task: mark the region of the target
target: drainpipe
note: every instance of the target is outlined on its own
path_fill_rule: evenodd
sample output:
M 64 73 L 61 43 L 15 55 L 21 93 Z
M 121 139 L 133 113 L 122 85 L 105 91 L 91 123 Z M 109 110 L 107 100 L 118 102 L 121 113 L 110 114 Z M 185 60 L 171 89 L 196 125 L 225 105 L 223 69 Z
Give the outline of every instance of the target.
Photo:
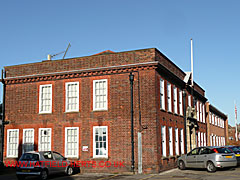
M 131 141 L 132 149 L 131 164 L 132 162 L 131 169 L 134 174 L 134 167 L 135 169 L 134 165 L 135 161 L 134 163 L 134 131 L 133 116 L 134 113 L 133 108 L 133 86 L 134 76 L 131 71 L 129 77 L 130 82 L 130 86 L 131 98 L 131 103 L 130 101 L 131 105 Z
M 2 149 L 1 158 L 2 163 L 3 161 L 4 145 L 4 127 L 7 123 L 8 124 L 10 123 L 7 121 L 5 121 L 5 94 L 6 88 L 4 79 L 6 76 L 4 70 L 2 70 L 2 74 L 1 81 L 3 85 L 3 95 L 2 110 L 2 128 L 1 126 L 2 134 L 2 147 L 1 151 Z
M 187 150 L 187 134 L 186 129 L 187 131 L 186 126 L 187 121 L 186 118 L 186 92 L 187 91 L 183 90 L 183 107 L 184 121 L 184 144 L 185 148 L 184 146 L 185 152 L 185 153 L 189 152 Z

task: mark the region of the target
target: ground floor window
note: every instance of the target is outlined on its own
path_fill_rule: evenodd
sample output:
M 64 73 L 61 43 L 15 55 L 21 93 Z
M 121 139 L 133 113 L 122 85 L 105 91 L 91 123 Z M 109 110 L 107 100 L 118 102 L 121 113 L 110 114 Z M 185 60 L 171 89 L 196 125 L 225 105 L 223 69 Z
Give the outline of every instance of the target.
M 178 155 L 179 155 L 179 139 L 178 132 L 178 128 L 175 128 L 175 154 Z
M 79 144 L 79 128 L 77 127 L 66 127 L 65 130 L 65 156 L 67 157 L 71 157 L 78 158 Z
M 23 153 L 26 152 L 35 150 L 34 149 L 34 129 L 23 129 L 23 142 L 22 146 L 23 150 Z
M 108 157 L 108 127 L 106 126 L 94 126 L 93 129 L 93 156 L 94 158 L 99 157 Z
M 173 138 L 172 127 L 170 127 L 168 128 L 169 132 L 169 156 L 173 156 Z
M 183 129 L 180 130 L 180 134 L 181 138 L 180 136 L 181 150 L 181 154 L 184 154 L 184 134 Z
M 7 132 L 7 157 L 11 157 L 15 158 L 18 157 L 18 153 L 19 137 L 19 130 L 17 129 L 8 129 Z
M 51 128 L 39 128 L 39 140 L 38 144 L 39 142 L 38 147 L 39 151 L 51 151 Z
M 166 126 L 162 126 L 161 129 L 161 138 L 162 142 L 161 140 L 162 144 L 161 142 L 162 148 L 162 156 L 166 157 Z

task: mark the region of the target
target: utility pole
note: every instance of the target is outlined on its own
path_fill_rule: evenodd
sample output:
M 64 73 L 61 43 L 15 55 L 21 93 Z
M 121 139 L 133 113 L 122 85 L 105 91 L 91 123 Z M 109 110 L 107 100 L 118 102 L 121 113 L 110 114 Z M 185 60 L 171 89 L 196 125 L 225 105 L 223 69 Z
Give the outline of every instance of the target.
M 133 107 L 133 86 L 134 76 L 131 71 L 129 76 L 130 84 L 130 95 L 131 93 L 130 97 L 131 96 L 130 100 L 131 98 L 130 104 L 131 102 L 131 141 L 132 149 L 131 164 L 132 164 L 131 167 L 132 172 L 134 173 L 134 167 L 135 169 L 134 162 L 135 164 L 134 159 L 134 130 L 133 115 L 134 114 Z

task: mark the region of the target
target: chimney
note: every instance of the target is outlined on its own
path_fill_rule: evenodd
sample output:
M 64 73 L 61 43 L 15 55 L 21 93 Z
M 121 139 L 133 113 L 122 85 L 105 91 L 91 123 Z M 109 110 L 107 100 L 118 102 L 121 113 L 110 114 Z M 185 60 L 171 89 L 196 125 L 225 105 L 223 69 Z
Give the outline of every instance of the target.
M 48 54 L 47 59 L 50 60 L 51 60 L 51 56 L 52 55 Z

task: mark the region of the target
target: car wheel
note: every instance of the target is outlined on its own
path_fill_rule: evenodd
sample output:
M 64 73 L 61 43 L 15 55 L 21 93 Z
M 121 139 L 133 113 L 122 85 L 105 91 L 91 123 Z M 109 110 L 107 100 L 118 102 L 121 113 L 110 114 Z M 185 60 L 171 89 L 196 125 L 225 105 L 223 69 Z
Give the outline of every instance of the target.
M 39 178 L 41 179 L 39 180 L 46 180 L 48 177 L 48 172 L 46 170 L 42 170 L 42 171 Z
M 214 162 L 208 162 L 207 165 L 207 171 L 210 172 L 216 172 L 216 168 L 214 164 L 212 163 Z
M 23 175 L 17 175 L 17 179 L 20 180 L 24 180 L 25 178 L 25 176 Z
M 70 176 L 73 174 L 73 168 L 70 166 L 68 166 L 67 171 L 67 175 Z
M 185 164 L 183 161 L 179 161 L 179 163 L 178 168 L 182 170 L 185 170 L 186 169 Z

